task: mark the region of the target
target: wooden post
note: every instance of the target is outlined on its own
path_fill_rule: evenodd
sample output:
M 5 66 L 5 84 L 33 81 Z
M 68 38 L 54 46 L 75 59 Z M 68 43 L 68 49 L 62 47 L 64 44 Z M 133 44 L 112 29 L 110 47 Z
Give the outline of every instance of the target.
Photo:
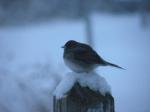
M 115 111 L 114 106 L 114 99 L 111 94 L 108 93 L 104 96 L 100 93 L 92 90 L 87 87 L 82 87 L 78 84 L 80 83 L 76 83 L 69 93 L 68 92 L 68 96 L 65 98 L 64 98 L 57 100 L 54 96 L 53 108 L 53 112 L 113 112 Z

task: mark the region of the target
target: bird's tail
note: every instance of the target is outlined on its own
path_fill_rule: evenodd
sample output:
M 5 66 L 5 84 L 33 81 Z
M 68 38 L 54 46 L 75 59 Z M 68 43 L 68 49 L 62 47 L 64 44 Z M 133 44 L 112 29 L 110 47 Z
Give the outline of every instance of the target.
M 121 69 L 125 70 L 125 69 L 117 65 L 112 63 L 106 62 L 106 66 L 107 65 Z

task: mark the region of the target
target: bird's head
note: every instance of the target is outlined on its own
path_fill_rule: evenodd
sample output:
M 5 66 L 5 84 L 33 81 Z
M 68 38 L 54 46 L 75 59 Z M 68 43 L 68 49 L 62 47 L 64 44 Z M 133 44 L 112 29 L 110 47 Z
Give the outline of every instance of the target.
M 65 49 L 70 49 L 75 48 L 78 44 L 79 43 L 73 40 L 70 40 L 66 42 L 64 46 L 61 47 Z

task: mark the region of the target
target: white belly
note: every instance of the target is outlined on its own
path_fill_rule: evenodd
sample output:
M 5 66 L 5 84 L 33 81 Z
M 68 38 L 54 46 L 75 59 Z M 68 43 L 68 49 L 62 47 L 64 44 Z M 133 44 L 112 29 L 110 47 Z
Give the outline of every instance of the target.
M 73 63 L 70 61 L 66 59 L 64 59 L 66 65 L 73 71 L 78 73 L 85 72 L 87 71 L 82 67 L 78 65 Z
M 70 61 L 66 59 L 64 59 L 66 65 L 73 71 L 78 73 L 89 72 L 91 71 L 99 65 L 95 65 L 91 67 L 87 68 L 85 68 L 81 66 Z

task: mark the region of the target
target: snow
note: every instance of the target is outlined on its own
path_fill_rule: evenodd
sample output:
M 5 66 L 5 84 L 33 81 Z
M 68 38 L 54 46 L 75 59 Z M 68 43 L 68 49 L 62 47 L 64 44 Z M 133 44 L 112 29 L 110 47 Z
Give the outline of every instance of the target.
M 51 103 L 52 98 L 53 97 L 48 94 L 52 94 L 52 91 L 54 91 L 55 87 L 59 81 L 59 79 L 56 79 L 57 75 L 57 74 L 47 71 L 47 73 L 42 72 L 47 70 L 44 68 L 46 67 L 39 67 L 38 70 L 36 68 L 32 67 L 32 71 L 31 71 L 27 69 L 25 71 L 29 73 L 15 73 L 7 72 L 10 70 L 1 70 L 0 75 L 0 111 L 3 112 L 8 112 L 6 111 L 15 112 L 46 112 L 52 110 L 50 105 L 52 105 L 52 101 Z
M 62 79 L 60 83 L 58 85 L 54 91 L 53 95 L 56 96 L 57 99 L 60 99 L 67 96 L 67 94 L 65 93 L 69 92 L 74 85 L 76 81 L 76 77 L 75 77 L 74 73 L 73 73 L 69 75 L 65 75 Z
M 80 85 L 84 87 L 88 87 L 93 90 L 95 91 L 99 91 L 102 95 L 105 95 L 107 93 L 111 93 L 111 89 L 107 82 L 106 82 L 105 78 L 104 78 L 95 72 L 90 72 L 92 73 L 87 73 L 77 74 L 79 75 L 75 74 L 79 77 L 77 79 Z
M 73 21 L 57 20 L 59 21 L 54 21 L 29 25 L 24 26 L 8 27 L 0 27 L 0 112 L 7 112 L 9 111 L 14 112 L 37 112 L 52 111 L 52 98 L 53 92 L 58 85 L 59 82 L 63 74 L 70 71 L 64 64 L 62 56 L 63 51 L 60 47 L 68 40 L 75 40 L 81 42 L 85 42 L 85 35 L 83 21 Z M 150 91 L 149 83 L 150 79 L 150 68 L 149 70 L 150 62 L 150 55 L 149 51 L 150 45 L 150 39 L 149 37 L 150 33 L 150 29 L 142 29 L 140 25 L 140 20 L 138 15 L 126 15 L 122 16 L 112 15 L 98 15 L 96 14 L 92 16 L 94 40 L 95 44 L 95 49 L 102 57 L 108 61 L 120 65 L 128 70 L 123 71 L 118 69 L 107 67 L 100 67 L 97 69 L 97 73 L 104 77 L 111 86 L 112 90 L 112 94 L 115 99 L 115 108 L 117 112 L 148 112 L 150 111 L 149 107 L 150 101 L 149 97 Z M 82 82 L 83 86 L 87 86 L 87 83 Z M 90 77 L 98 77 L 93 75 L 88 77 L 90 81 Z M 64 95 L 65 91 L 61 93 L 60 97 Z M 84 75 L 79 78 L 84 80 Z M 97 89 L 94 86 L 90 88 L 93 88 Z M 103 91 L 102 87 L 100 91 Z M 66 86 L 66 91 L 68 89 Z
M 91 90 L 100 92 L 101 94 L 105 96 L 106 93 L 111 93 L 110 88 L 110 86 L 109 86 L 104 78 L 96 73 L 97 72 L 81 73 L 70 72 L 66 74 L 61 81 L 54 92 L 54 97 L 55 95 L 57 99 L 60 99 L 67 96 L 68 91 L 69 92 L 76 82 L 77 82 L 83 87 L 89 87 Z

